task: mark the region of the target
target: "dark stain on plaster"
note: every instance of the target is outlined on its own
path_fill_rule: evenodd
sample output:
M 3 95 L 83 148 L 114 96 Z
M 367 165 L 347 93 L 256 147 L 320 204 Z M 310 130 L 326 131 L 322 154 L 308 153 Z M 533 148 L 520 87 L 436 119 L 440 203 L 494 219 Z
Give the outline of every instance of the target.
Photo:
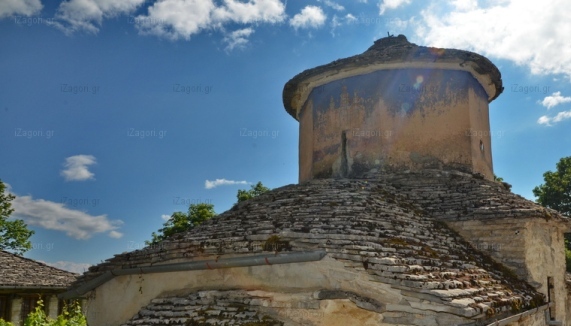
M 341 177 L 347 177 L 348 173 L 348 161 L 347 154 L 348 156 L 347 149 L 347 140 L 346 131 L 342 131 L 341 136 L 341 172 L 340 170 Z
M 479 95 L 485 96 L 485 92 L 475 79 L 467 72 L 461 71 L 422 69 L 396 69 L 376 71 L 368 74 L 350 77 L 334 81 L 316 88 L 312 91 L 309 97 L 314 103 L 314 123 L 318 124 L 320 114 L 328 113 L 332 108 L 337 111 L 359 104 L 364 105 L 366 115 L 370 115 L 377 100 L 382 100 L 388 107 L 389 112 L 395 115 L 407 116 L 418 110 L 423 114 L 425 109 L 429 107 L 437 107 L 436 102 L 449 98 L 444 101 L 462 100 L 467 94 L 467 89 L 471 87 L 479 92 Z M 350 116 L 353 112 L 348 108 Z

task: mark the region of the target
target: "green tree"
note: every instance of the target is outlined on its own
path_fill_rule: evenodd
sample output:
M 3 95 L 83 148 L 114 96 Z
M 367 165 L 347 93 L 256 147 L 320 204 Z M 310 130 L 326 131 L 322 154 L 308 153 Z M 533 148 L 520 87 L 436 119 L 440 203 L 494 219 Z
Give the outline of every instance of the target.
M 9 221 L 8 218 L 14 211 L 11 207 L 11 201 L 16 197 L 9 193 L 5 193 L 6 188 L 3 182 L 0 179 L 0 250 L 12 250 L 21 255 L 32 248 L 29 238 L 34 234 L 34 231 L 28 229 L 23 220 L 18 220 L 18 219 Z
M 543 174 L 545 183 L 538 186 L 533 189 L 533 194 L 538 197 L 536 201 L 541 205 L 558 211 L 566 216 L 571 217 L 571 156 L 562 158 L 560 160 L 556 165 L 556 172 L 548 171 Z
M 169 219 L 163 224 L 163 228 L 159 229 L 158 232 L 152 232 L 152 241 L 144 241 L 148 245 L 156 244 L 165 239 L 175 234 L 189 230 L 198 225 L 215 216 L 214 204 L 200 203 L 198 204 L 192 204 L 189 206 L 188 213 L 180 212 L 174 212 Z
M 494 174 L 494 181 L 498 182 L 502 182 L 505 180 L 501 177 L 499 177 Z
M 537 198 L 536 202 L 543 206 L 554 209 L 566 216 L 571 217 L 571 157 L 563 157 L 556 165 L 556 172 L 548 171 L 543 174 L 545 183 L 538 186 L 533 189 L 533 193 Z M 571 233 L 567 233 L 564 235 L 565 239 L 565 248 L 566 268 L 567 272 L 571 272 Z
M 250 190 L 238 190 L 237 196 L 238 202 L 239 203 L 246 200 L 253 198 L 262 194 L 270 190 L 270 189 L 266 187 L 261 183 L 263 182 L 259 182 L 255 185 L 252 185 Z

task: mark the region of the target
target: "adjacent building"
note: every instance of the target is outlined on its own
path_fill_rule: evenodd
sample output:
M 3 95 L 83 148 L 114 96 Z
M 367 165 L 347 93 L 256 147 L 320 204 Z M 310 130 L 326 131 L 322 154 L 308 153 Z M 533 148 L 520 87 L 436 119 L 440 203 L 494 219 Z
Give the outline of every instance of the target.
M 77 274 L 58 269 L 36 261 L 16 255 L 6 251 L 0 251 L 0 318 L 13 323 L 18 326 L 22 325 L 28 314 L 36 308 L 36 304 L 39 298 L 43 299 L 44 305 L 47 315 L 55 319 L 63 307 L 63 302 L 57 298 L 57 295 L 65 291 L 68 286 L 76 280 Z

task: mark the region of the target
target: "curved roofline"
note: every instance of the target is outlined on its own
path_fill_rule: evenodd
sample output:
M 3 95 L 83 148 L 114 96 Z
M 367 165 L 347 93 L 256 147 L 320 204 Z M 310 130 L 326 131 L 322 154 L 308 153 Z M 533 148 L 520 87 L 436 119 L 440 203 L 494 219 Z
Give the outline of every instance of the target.
M 307 262 L 318 261 L 324 258 L 327 253 L 323 250 L 315 251 L 298 251 L 278 254 L 246 255 L 227 258 L 203 260 L 146 266 L 130 268 L 123 268 L 107 271 L 82 285 L 73 285 L 69 287 L 68 291 L 59 295 L 59 299 L 71 299 L 79 297 L 107 282 L 116 276 L 142 274 L 171 272 L 184 271 L 221 269 L 221 268 L 244 267 Z
M 377 40 L 374 45 L 362 54 L 334 61 L 328 64 L 306 70 L 297 75 L 286 83 L 283 90 L 283 101 L 286 111 L 299 121 L 299 111 L 309 96 L 313 88 L 341 79 L 370 73 L 381 70 L 402 69 L 436 69 L 465 71 L 470 73 L 484 89 L 488 97 L 488 102 L 492 101 L 500 95 L 503 90 L 501 75 L 496 66 L 486 58 L 473 52 L 453 49 L 445 49 L 419 46 L 409 42 L 403 34 L 396 37 L 388 37 Z

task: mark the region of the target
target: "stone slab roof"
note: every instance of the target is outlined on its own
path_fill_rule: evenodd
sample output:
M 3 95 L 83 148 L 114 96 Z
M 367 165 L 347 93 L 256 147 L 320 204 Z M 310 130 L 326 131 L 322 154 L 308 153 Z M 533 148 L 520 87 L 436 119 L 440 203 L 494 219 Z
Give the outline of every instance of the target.
M 258 290 L 202 290 L 186 295 L 170 296 L 154 299 L 136 315 L 122 326 L 146 325 L 150 326 L 159 325 L 246 325 L 250 326 L 309 325 L 307 321 L 312 319 L 323 321 L 328 317 L 321 308 L 320 301 L 333 299 L 341 300 L 342 304 L 351 302 L 358 307 L 366 307 L 371 310 L 375 311 L 380 309 L 373 307 L 381 304 L 367 300 L 354 293 L 342 291 L 316 291 L 291 294 L 270 292 Z M 337 312 L 337 316 L 330 316 L 336 313 L 334 308 L 327 308 L 329 320 L 338 318 L 338 313 L 347 314 L 348 311 Z M 342 320 L 334 325 L 346 325 Z M 391 319 L 386 317 L 385 321 Z
M 282 95 L 285 110 L 297 120 L 297 114 L 313 88 L 326 83 L 330 81 L 355 75 L 359 75 L 383 69 L 418 68 L 454 69 L 468 71 L 477 79 L 487 93 L 490 102 L 499 96 L 503 90 L 501 74 L 495 65 L 485 57 L 473 52 L 454 49 L 448 49 L 420 46 L 409 42 L 404 35 L 392 36 L 379 39 L 364 53 L 346 58 L 336 60 L 328 64 L 305 70 L 294 77 L 285 84 Z
M 135 316 L 122 326 L 128 326 L 145 325 L 150 326 L 157 325 L 178 325 L 182 326 L 197 325 L 256 325 L 281 326 L 285 323 L 276 320 L 262 312 L 258 311 L 257 306 L 270 303 L 258 296 L 254 297 L 243 291 L 200 291 L 187 296 L 159 298 L 153 300 Z
M 26 258 L 4 251 L 0 251 L 0 288 L 42 289 L 67 288 L 71 283 L 75 281 L 78 275 L 73 273 L 49 266 L 43 263 Z
M 376 172 L 368 173 L 362 176 L 366 180 L 375 180 L 391 187 L 391 191 L 399 200 L 413 203 L 421 208 L 426 213 L 442 221 L 483 220 L 495 220 L 505 218 L 543 218 L 547 220 L 555 220 L 571 226 L 571 219 L 567 218 L 555 210 L 544 207 L 510 191 L 511 185 L 506 183 L 484 180 L 482 175 L 477 174 L 473 175 L 459 171 L 434 169 L 421 171 L 406 171 L 395 173 L 382 173 Z
M 330 257 L 344 262 L 347 267 L 366 274 L 371 282 L 381 282 L 433 303 L 447 305 L 451 313 L 469 318 L 490 312 L 495 315 L 511 311 L 513 305 L 525 309 L 543 304 L 543 296 L 509 270 L 470 245 L 448 227 L 442 220 L 469 218 L 488 219 L 508 217 L 523 218 L 546 218 L 546 211 L 552 218 L 567 222 L 557 212 L 548 210 L 508 191 L 504 185 L 459 172 L 448 171 L 420 171 L 368 176 L 368 179 L 314 180 L 301 184 L 282 187 L 240 204 L 188 232 L 178 234 L 155 246 L 119 255 L 91 268 L 79 278 L 73 287 L 77 287 L 110 270 L 217 257 L 222 258 L 276 251 L 325 250 Z

